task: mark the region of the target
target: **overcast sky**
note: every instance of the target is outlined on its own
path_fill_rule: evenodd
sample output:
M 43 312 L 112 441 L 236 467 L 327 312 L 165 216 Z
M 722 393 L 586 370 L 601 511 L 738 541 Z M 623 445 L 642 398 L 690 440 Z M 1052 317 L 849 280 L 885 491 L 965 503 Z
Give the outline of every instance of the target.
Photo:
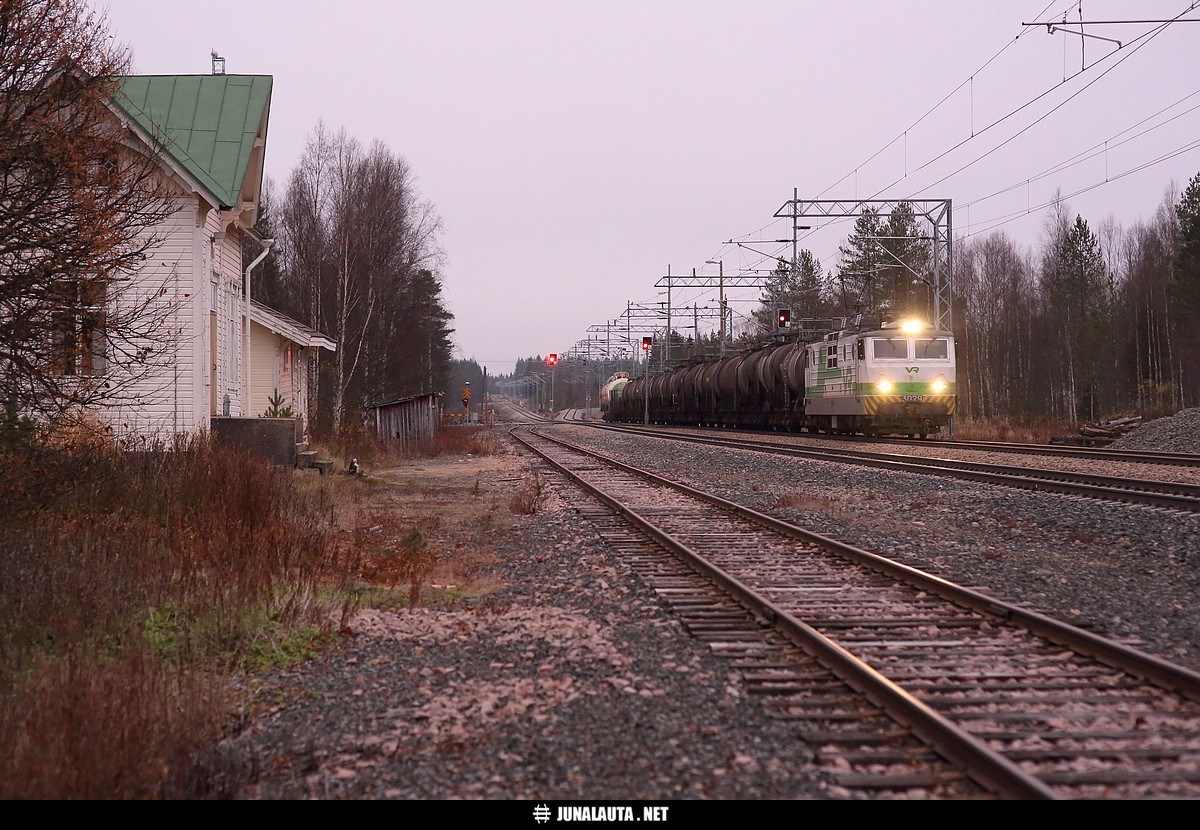
M 378 138 L 407 160 L 444 222 L 444 291 L 455 325 L 456 357 L 475 359 L 494 375 L 511 372 L 515 358 L 567 352 L 595 328 L 622 317 L 628 303 L 650 306 L 667 299 L 658 283 L 664 275 L 717 274 L 720 261 L 727 275 L 770 266 L 757 251 L 790 256 L 790 247 L 748 243 L 790 237 L 789 224 L 772 216 L 797 191 L 802 199 L 917 198 L 953 200 L 955 237 L 1002 229 L 1023 245 L 1036 247 L 1055 191 L 1095 228 L 1110 218 L 1126 227 L 1152 216 L 1171 186 L 1179 192 L 1200 169 L 1200 22 L 1095 24 L 1065 35 L 1021 23 L 1081 18 L 1077 2 L 957 0 L 739 0 L 484 1 L 249 0 L 217 6 L 170 0 L 94 0 L 142 74 L 206 74 L 213 49 L 226 59 L 226 72 L 274 76 L 266 173 L 281 188 L 318 119 L 367 143 Z M 1087 0 L 1082 20 L 1200 19 L 1187 0 Z M 826 221 L 801 240 L 829 270 L 850 225 Z M 673 290 L 672 307 L 715 303 L 715 289 Z M 756 291 L 728 292 L 735 317 L 748 316 Z

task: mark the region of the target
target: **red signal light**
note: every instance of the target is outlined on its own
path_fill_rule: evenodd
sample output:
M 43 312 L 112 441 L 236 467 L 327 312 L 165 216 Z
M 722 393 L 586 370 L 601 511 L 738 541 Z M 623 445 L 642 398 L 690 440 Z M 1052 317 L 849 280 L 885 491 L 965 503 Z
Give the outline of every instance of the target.
M 642 339 L 642 345 L 641 347 L 643 351 L 649 351 L 651 347 L 652 343 L 652 337 L 644 336 Z
M 547 358 L 547 365 L 553 366 L 557 364 L 558 360 L 558 355 L 554 353 L 550 353 Z

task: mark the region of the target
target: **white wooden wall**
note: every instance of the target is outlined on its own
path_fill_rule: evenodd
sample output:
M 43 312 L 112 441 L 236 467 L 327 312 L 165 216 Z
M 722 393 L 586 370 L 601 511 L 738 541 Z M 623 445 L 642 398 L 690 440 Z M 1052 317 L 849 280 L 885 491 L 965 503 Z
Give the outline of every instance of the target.
M 192 194 L 175 197 L 176 210 L 158 228 L 160 243 L 141 268 L 138 278 L 122 288 L 132 301 L 150 299 L 154 310 L 155 336 L 147 342 L 120 344 L 119 349 L 154 348 L 154 368 L 139 375 L 114 375 L 116 386 L 128 389 L 119 401 L 102 413 L 118 436 L 164 441 L 179 433 L 193 433 L 209 429 L 213 378 L 211 367 L 215 362 L 216 414 L 221 415 L 226 394 L 230 399 L 230 415 L 245 415 L 243 376 L 244 305 L 241 296 L 241 231 L 235 228 L 222 235 L 220 212 L 211 209 L 201 218 L 199 197 Z M 216 337 L 210 337 L 211 311 L 216 310 Z

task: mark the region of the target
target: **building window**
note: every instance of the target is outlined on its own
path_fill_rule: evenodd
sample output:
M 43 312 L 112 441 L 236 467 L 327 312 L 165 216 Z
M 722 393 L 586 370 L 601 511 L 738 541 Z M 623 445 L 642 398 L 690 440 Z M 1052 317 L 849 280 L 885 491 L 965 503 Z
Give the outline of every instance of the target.
M 87 280 L 70 280 L 55 287 L 57 311 L 53 315 L 55 324 L 51 340 L 53 364 L 58 373 L 65 375 L 93 376 L 103 374 L 107 368 L 106 305 L 107 299 L 107 282 L 103 278 Z

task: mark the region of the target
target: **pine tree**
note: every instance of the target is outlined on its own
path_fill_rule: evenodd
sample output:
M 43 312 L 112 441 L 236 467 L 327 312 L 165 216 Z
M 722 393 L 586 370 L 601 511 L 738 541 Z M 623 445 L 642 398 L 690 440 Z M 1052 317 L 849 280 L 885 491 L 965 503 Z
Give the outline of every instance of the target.
M 1193 356 L 1200 352 L 1200 172 L 1190 180 L 1176 207 L 1179 237 L 1167 288 L 1167 294 L 1171 318 L 1178 346 L 1175 354 Z M 1200 402 L 1200 365 L 1193 359 L 1180 359 L 1177 368 L 1184 401 L 1193 405 Z
M 922 235 L 916 212 L 911 203 L 903 202 L 895 207 L 884 225 L 879 247 L 886 253 L 880 265 L 879 282 L 883 303 L 898 311 L 924 314 L 929 305 L 925 287 L 919 280 L 931 280 L 931 242 Z
M 791 310 L 794 327 L 801 319 L 828 316 L 832 311 L 827 282 L 822 276 L 820 263 L 810 250 L 800 249 L 793 264 L 780 259 L 768 283 L 764 286 L 760 299 L 760 306 L 751 312 L 757 334 L 770 334 L 776 330 L 776 316 L 779 309 L 785 308 Z
M 887 257 L 886 251 L 879 244 L 880 237 L 884 235 L 883 223 L 876 208 L 865 208 L 855 222 L 854 229 L 848 237 L 845 244 L 839 247 L 838 278 L 846 295 L 845 303 L 861 310 L 870 310 L 878 307 L 885 297 L 885 293 L 880 276 Z
M 1110 325 L 1106 299 L 1107 270 L 1098 239 L 1080 215 L 1059 235 L 1043 267 L 1042 284 L 1052 349 L 1048 354 L 1058 356 L 1061 371 L 1055 396 L 1062 406 L 1052 406 L 1052 410 L 1072 420 L 1096 417 L 1100 402 L 1100 373 Z

